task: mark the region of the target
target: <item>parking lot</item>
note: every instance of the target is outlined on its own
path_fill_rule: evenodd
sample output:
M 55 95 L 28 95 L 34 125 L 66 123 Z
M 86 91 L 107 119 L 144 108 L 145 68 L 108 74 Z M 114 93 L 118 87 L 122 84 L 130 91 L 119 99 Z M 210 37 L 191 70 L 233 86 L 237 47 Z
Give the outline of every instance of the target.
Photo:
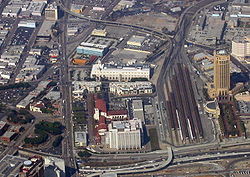
M 71 70 L 70 72 L 71 76 L 70 74 L 71 78 L 71 80 L 74 81 L 83 81 L 84 79 L 85 78 L 89 76 L 90 71 L 89 71 L 86 69 L 87 70 L 77 69 L 75 70 Z
M 15 21 L 15 19 L 13 18 L 7 18 L 1 17 L 0 20 L 0 28 L 9 29 L 11 28 Z
M 12 39 L 11 44 L 11 45 L 15 46 L 13 45 L 25 45 L 27 44 L 29 40 L 31 35 L 32 35 L 34 29 L 32 28 L 23 27 L 19 27 L 19 29 L 18 27 Z
M 20 98 L 26 95 L 31 90 L 29 89 L 23 88 L 20 88 L 16 89 L 12 89 L 4 90 L 0 90 L 0 99 L 2 103 L 13 103 L 13 104 L 17 102 Z

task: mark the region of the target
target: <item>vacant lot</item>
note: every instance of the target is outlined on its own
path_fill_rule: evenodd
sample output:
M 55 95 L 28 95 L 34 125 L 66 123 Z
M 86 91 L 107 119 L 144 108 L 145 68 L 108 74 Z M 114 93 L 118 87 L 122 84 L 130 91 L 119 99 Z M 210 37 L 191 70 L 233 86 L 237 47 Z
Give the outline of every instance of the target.
M 127 23 L 140 25 L 142 26 L 151 28 L 156 30 L 161 31 L 162 28 L 165 27 L 170 31 L 173 31 L 175 28 L 176 24 L 178 21 L 179 20 L 169 15 L 165 14 L 150 12 L 148 13 L 135 15 L 133 16 L 128 16 L 120 18 L 118 21 L 121 22 Z M 155 23 L 152 23 L 153 22 Z

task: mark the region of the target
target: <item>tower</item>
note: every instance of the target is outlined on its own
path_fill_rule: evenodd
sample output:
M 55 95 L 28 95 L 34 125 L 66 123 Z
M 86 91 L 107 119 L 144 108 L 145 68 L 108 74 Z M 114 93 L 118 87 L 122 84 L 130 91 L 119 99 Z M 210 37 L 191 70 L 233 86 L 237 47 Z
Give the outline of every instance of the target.
M 216 53 L 214 61 L 214 86 L 216 94 L 216 96 L 220 96 L 228 94 L 230 87 L 230 55 L 226 54 L 225 51 L 220 51 Z

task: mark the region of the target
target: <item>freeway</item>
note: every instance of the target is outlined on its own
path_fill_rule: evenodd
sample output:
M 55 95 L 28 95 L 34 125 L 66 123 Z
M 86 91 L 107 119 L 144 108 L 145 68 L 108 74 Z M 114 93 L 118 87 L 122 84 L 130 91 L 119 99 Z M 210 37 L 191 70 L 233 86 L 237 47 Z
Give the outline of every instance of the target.
M 150 28 L 145 27 L 131 24 L 122 23 L 114 21 L 103 20 L 102 18 L 100 19 L 96 19 L 88 17 L 85 16 L 71 11 L 61 3 L 61 0 L 57 0 L 57 5 L 65 12 L 66 12 L 71 15 L 79 18 L 80 19 L 84 19 L 90 22 L 103 24 L 107 25 L 116 26 L 125 27 L 134 28 L 134 29 L 149 33 L 153 33 L 152 34 L 164 39 L 169 39 L 169 35 L 166 34 L 152 29 Z
M 202 156 L 210 154 L 211 155 L 219 154 L 236 153 L 236 151 L 237 150 L 229 149 L 227 148 L 234 147 L 238 147 L 237 152 L 249 152 L 249 149 L 239 148 L 245 146 L 246 146 L 250 144 L 250 142 L 245 142 L 243 143 L 224 143 L 216 144 L 218 143 L 203 144 L 195 146 L 189 146 L 185 147 L 173 148 L 173 150 L 174 158 L 177 159 L 185 157 L 187 157 L 191 158 L 195 156 Z M 129 160 L 133 161 L 135 160 L 144 161 L 148 161 L 166 157 L 168 152 L 164 150 L 158 150 L 160 151 L 156 151 L 147 153 L 137 153 L 117 154 L 94 154 L 90 157 L 90 161 L 96 161 L 111 160 L 115 161 L 124 160 Z M 124 167 L 130 165 L 119 165 Z
M 60 157 L 62 156 L 49 153 L 46 153 L 44 152 L 31 149 L 23 148 L 19 148 L 18 153 L 26 155 L 24 154 L 30 154 L 30 156 L 35 155 L 37 155 L 47 157 L 51 157 L 62 158 Z
M 224 159 L 233 158 L 238 157 L 236 158 L 244 157 L 248 157 L 250 156 L 250 152 L 236 152 L 232 151 L 234 152 L 218 153 L 210 154 L 206 154 L 195 156 L 189 156 L 175 159 L 173 162 L 173 166 L 175 164 L 182 163 L 195 162 L 204 161 L 215 160 Z
M 162 169 L 166 167 L 172 162 L 173 158 L 173 153 L 171 147 L 168 147 L 168 157 L 166 161 L 160 162 L 148 163 L 144 165 L 136 166 L 135 168 L 134 164 L 132 167 L 116 169 L 110 169 L 102 170 L 101 172 L 95 173 L 88 175 L 88 177 L 92 177 L 102 175 L 100 174 L 114 172 L 118 175 L 127 174 L 143 173 L 157 171 Z M 92 172 L 90 171 L 94 172 L 97 170 L 95 169 L 89 170 L 83 169 L 83 171 Z
M 156 159 L 152 160 L 152 158 L 145 162 L 139 163 L 135 165 L 135 164 L 128 165 L 124 166 L 119 166 L 119 168 L 112 168 L 108 167 L 105 169 L 104 167 L 100 168 L 95 167 L 95 168 L 86 167 L 82 169 L 80 169 L 80 171 L 89 173 L 93 172 L 88 176 L 96 176 L 106 172 L 108 173 L 110 172 L 114 172 L 120 174 L 127 174 L 145 172 L 150 172 L 160 170 L 164 168 L 167 166 L 174 166 L 182 164 L 187 164 L 197 162 L 202 162 L 209 161 L 226 159 L 239 158 L 248 158 L 250 157 L 250 153 L 249 149 L 243 149 L 241 150 L 224 150 L 208 152 L 203 152 L 195 153 L 191 155 L 190 154 L 182 155 L 176 155 L 170 154 L 174 159 L 170 161 L 169 151 L 168 154 L 168 160 L 164 162 L 164 159 L 155 157 Z M 165 167 L 164 166 L 163 164 L 165 164 Z

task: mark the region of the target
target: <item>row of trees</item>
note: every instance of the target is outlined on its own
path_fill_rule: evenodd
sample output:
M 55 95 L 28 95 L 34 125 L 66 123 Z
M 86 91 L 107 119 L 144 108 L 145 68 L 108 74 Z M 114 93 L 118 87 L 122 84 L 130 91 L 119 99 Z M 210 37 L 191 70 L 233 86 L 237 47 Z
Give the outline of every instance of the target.
M 61 135 L 57 137 L 56 138 L 53 142 L 53 144 L 52 142 L 53 147 L 57 147 L 62 143 L 60 142 L 64 139 L 63 138 Z
M 74 103 L 72 109 L 73 113 L 73 117 L 74 121 L 80 124 L 86 124 L 87 122 L 87 113 L 85 111 L 83 103 L 77 102 L 78 103 Z
M 54 123 L 46 121 L 42 121 L 37 124 L 35 126 L 36 129 L 49 133 L 53 135 L 58 135 L 62 133 L 63 129 L 63 127 L 61 123 L 59 122 L 52 122 Z
M 11 111 L 8 116 L 7 120 L 12 123 L 17 124 L 26 124 L 31 122 L 32 120 L 33 118 L 34 120 L 34 116 L 30 114 L 27 110 L 23 109 L 18 110 L 20 111 L 12 110 Z
M 35 125 L 35 128 L 34 133 L 38 136 L 31 138 L 25 138 L 24 141 L 27 144 L 37 145 L 42 143 L 46 142 L 49 136 L 49 134 L 54 135 L 58 135 L 62 133 L 63 129 L 63 127 L 61 123 L 59 122 L 54 122 L 42 121 Z M 63 138 L 62 136 L 58 136 L 53 143 L 53 146 L 56 147 L 60 144 Z
M 26 82 L 22 83 L 19 83 L 6 85 L 0 86 L 0 90 L 14 89 L 23 88 L 28 88 L 32 86 L 28 83 L 24 83 Z
M 48 134 L 44 132 L 41 132 L 38 134 L 39 135 L 33 138 L 25 138 L 24 141 L 26 144 L 30 144 L 34 145 L 41 144 L 47 141 L 48 137 Z
M 232 107 L 234 106 L 230 104 L 219 104 L 221 112 L 221 114 L 219 118 L 219 124 L 222 132 L 223 132 L 226 137 L 231 136 L 238 136 L 240 135 L 240 131 L 244 132 L 244 129 L 242 125 L 240 123 L 240 127 L 238 127 L 238 121 L 240 121 L 241 120 L 237 120 L 237 116 L 235 115 Z

